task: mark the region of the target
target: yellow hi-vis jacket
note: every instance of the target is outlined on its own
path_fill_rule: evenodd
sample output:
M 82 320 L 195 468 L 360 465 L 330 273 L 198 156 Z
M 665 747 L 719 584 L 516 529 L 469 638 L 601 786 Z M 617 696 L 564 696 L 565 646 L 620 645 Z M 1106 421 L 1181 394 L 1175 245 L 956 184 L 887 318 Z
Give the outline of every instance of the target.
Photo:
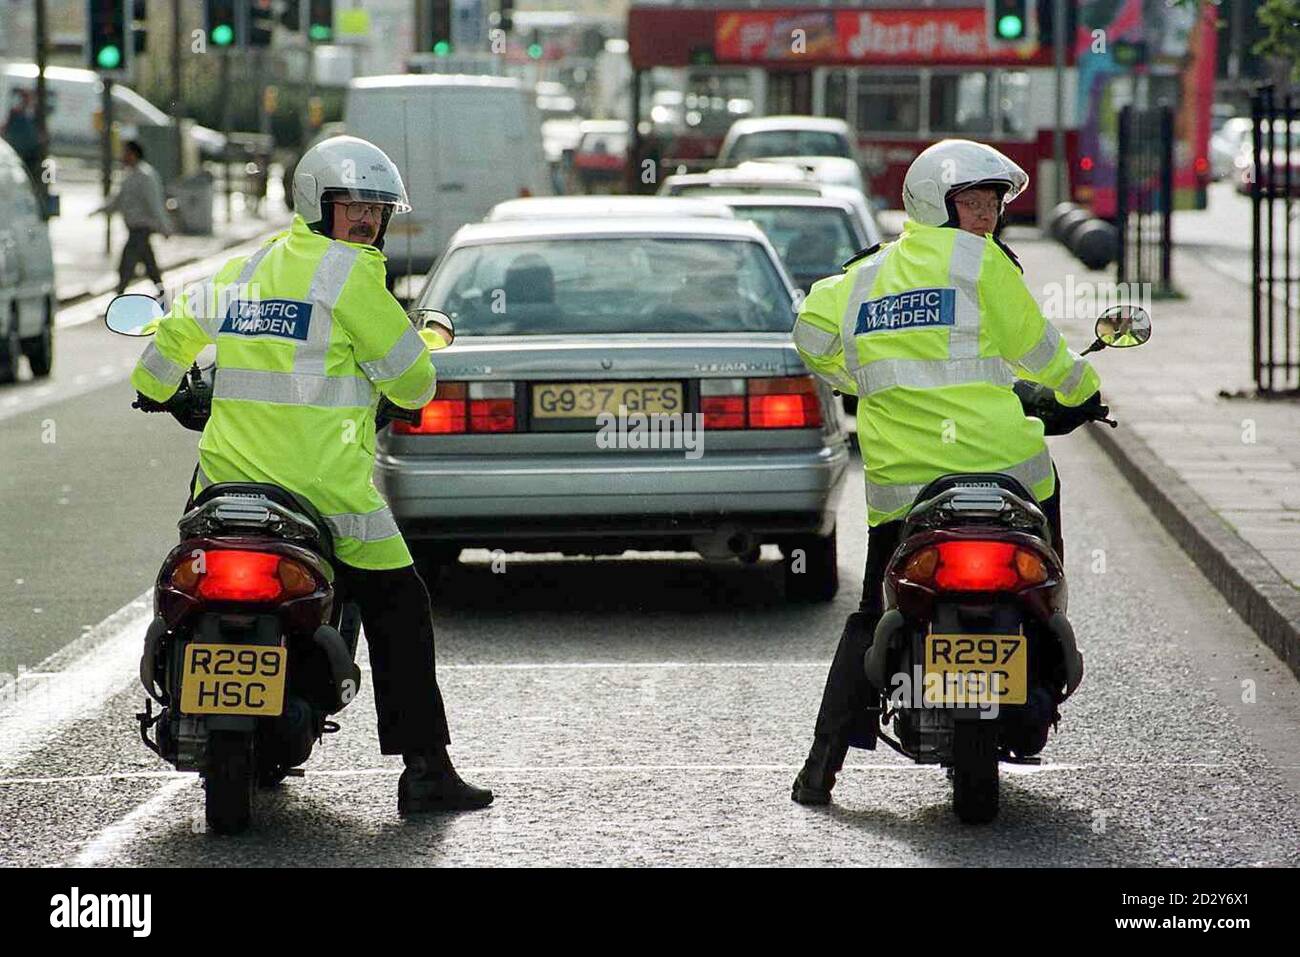
M 815 282 L 801 309 L 792 335 L 808 367 L 840 391 L 858 396 L 857 427 L 865 468 L 869 526 L 903 518 L 925 484 L 946 473 L 983 471 L 1008 473 L 1021 481 L 1040 501 L 1054 493 L 1055 479 L 1040 420 L 1026 417 L 1011 385 L 1018 376 L 1052 388 L 1059 402 L 1075 407 L 1100 390 L 1100 380 L 1090 365 L 1071 350 L 1057 330 L 1044 319 L 1015 265 L 990 236 L 980 237 L 955 228 L 925 226 L 907 220 L 902 237 L 860 260 L 848 263 L 844 273 Z
M 289 230 L 274 237 L 250 256 L 231 259 L 209 283 L 178 297 L 133 371 L 132 383 L 139 392 L 160 403 L 171 396 L 202 347 L 216 343 L 216 367 L 211 415 L 199 444 L 199 474 L 195 491 L 216 482 L 247 481 L 276 484 L 304 497 L 322 513 L 334 534 L 337 559 L 367 570 L 397 568 L 411 564 L 411 556 L 390 511 L 373 482 L 375 446 L 374 412 L 381 392 L 401 408 L 420 408 L 435 395 L 435 370 L 425 344 L 385 286 L 384 255 L 371 246 L 331 240 L 312 232 L 297 215 Z

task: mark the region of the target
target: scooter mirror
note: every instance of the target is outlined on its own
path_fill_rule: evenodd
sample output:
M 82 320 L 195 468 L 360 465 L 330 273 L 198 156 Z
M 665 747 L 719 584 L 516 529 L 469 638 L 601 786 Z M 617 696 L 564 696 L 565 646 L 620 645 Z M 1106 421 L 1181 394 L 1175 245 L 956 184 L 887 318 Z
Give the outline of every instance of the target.
M 409 318 L 430 351 L 439 350 L 451 345 L 454 341 L 455 335 L 453 321 L 446 313 L 437 310 L 420 308 L 409 312 Z
M 1151 315 L 1141 306 L 1124 304 L 1108 308 L 1098 318 L 1095 327 L 1095 334 L 1098 341 L 1107 347 L 1126 348 L 1141 345 L 1150 338 L 1152 331 Z
M 126 294 L 117 296 L 109 305 L 105 317 L 106 326 L 115 333 L 135 337 L 146 337 L 154 334 L 156 321 L 164 315 L 162 305 L 155 299 L 145 294 Z

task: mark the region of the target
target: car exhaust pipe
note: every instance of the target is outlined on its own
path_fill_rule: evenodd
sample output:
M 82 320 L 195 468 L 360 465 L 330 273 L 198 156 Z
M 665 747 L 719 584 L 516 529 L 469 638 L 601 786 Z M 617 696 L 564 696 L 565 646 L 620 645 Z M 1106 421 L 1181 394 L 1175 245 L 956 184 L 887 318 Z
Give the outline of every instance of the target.
M 735 526 L 723 526 L 708 533 L 695 536 L 692 540 L 692 547 L 708 561 L 721 561 L 739 557 L 748 561 L 757 549 L 753 535 L 748 530 Z

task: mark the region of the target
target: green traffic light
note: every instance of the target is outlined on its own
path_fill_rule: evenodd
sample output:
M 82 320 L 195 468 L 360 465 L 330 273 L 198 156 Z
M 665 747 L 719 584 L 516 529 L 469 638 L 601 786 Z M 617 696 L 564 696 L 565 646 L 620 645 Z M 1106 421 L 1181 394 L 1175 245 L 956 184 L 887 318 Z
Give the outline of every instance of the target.
M 100 68 L 109 70 L 118 68 L 121 64 L 122 60 L 121 50 L 117 46 L 109 44 L 103 47 L 99 50 L 96 56 L 96 62 Z
M 219 24 L 212 29 L 211 34 L 211 38 L 213 43 L 219 46 L 228 46 L 234 41 L 234 30 L 232 26 L 228 24 Z
M 435 56 L 443 57 L 449 55 L 451 52 L 451 44 L 445 40 L 438 40 L 433 47 L 433 52 Z
M 309 28 L 309 36 L 311 40 L 318 41 L 322 41 L 330 39 L 332 34 L 332 30 L 330 26 L 320 23 L 312 23 Z
M 527 52 L 529 57 L 535 59 L 541 58 L 543 54 L 543 47 L 539 44 L 534 43 L 529 45 Z
M 1007 39 L 1014 39 L 1022 37 L 1024 33 L 1024 23 L 1021 17 L 1013 14 L 1001 16 L 997 23 L 997 31 L 1000 38 Z

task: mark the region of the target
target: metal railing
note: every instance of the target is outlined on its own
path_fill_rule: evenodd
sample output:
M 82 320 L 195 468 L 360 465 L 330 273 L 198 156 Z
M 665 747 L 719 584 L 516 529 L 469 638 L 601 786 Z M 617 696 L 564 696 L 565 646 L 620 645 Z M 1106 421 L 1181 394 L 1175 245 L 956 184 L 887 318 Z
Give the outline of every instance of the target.
M 1294 195 L 1300 191 L 1300 134 L 1296 103 L 1291 90 L 1279 97 L 1272 86 L 1264 86 L 1252 96 L 1252 125 L 1250 183 L 1252 214 L 1253 363 L 1257 388 L 1262 395 L 1300 395 L 1300 262 L 1300 237 L 1292 238 L 1297 226 L 1297 210 L 1293 209 Z
M 1172 252 L 1173 172 L 1173 113 L 1171 107 L 1139 108 L 1127 106 L 1121 109 L 1118 125 L 1118 151 L 1116 177 L 1116 202 L 1119 245 L 1117 260 L 1117 283 L 1150 283 L 1154 296 L 1173 295 L 1171 274 Z

